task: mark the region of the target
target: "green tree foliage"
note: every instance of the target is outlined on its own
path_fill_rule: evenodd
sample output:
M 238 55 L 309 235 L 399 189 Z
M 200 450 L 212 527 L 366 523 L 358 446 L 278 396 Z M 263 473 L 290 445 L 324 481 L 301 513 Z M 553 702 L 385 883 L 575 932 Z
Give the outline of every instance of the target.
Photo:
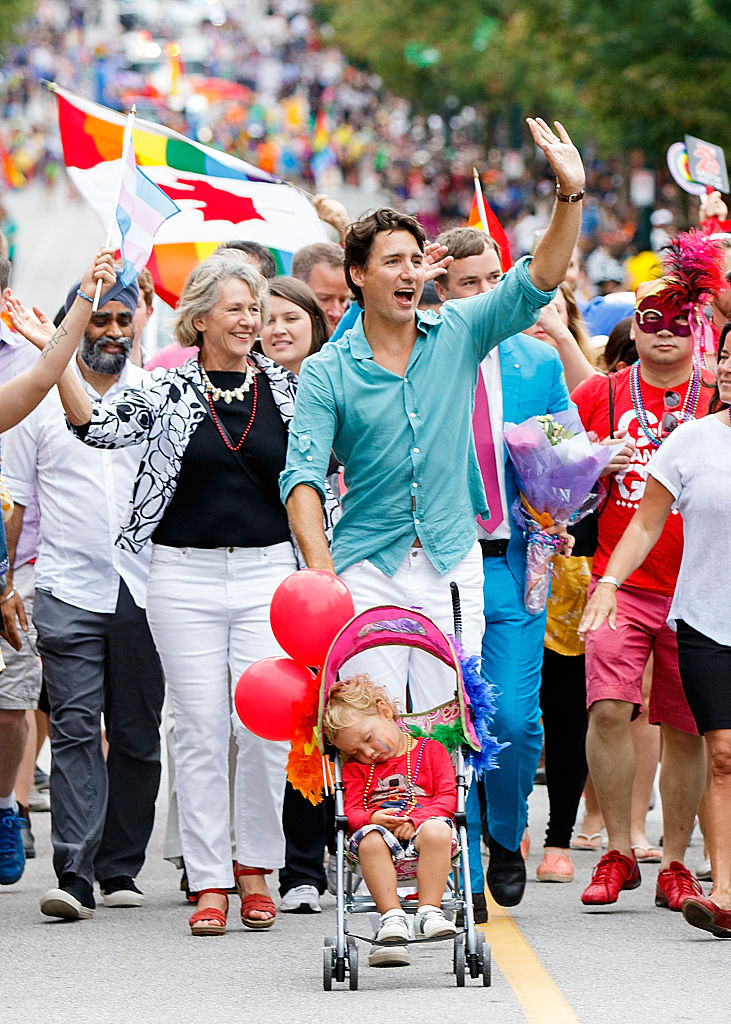
M 34 12 L 36 7 L 36 0 L 1 0 L 0 5 L 0 53 L 6 52 L 9 46 L 16 41 L 16 30 L 20 23 Z
M 354 62 L 379 74 L 387 88 L 410 99 L 419 110 L 441 110 L 447 96 L 481 105 L 488 115 L 517 105 L 525 113 L 565 119 L 580 142 L 595 141 L 606 155 L 638 147 L 644 149 L 651 164 L 661 165 L 668 145 L 689 133 L 725 146 L 728 135 L 728 102 L 731 95 L 731 6 L 727 0 L 528 0 L 460 0 L 431 0 L 426 4 L 412 0 L 367 0 L 338 0 L 337 4 L 321 0 L 317 14 L 334 25 L 337 42 Z

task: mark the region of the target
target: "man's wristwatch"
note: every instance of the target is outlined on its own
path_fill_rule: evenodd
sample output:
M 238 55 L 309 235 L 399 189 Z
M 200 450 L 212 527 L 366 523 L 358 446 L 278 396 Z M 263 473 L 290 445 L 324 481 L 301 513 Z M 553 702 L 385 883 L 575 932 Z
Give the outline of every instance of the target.
M 613 585 L 618 590 L 621 586 L 620 582 L 614 576 L 608 575 L 604 575 L 597 581 L 597 585 L 603 583 L 609 583 Z
M 569 203 L 575 203 L 580 202 L 584 197 L 586 191 L 582 188 L 580 192 L 569 194 L 565 194 L 561 192 L 559 184 L 557 182 L 555 190 L 558 201 Z

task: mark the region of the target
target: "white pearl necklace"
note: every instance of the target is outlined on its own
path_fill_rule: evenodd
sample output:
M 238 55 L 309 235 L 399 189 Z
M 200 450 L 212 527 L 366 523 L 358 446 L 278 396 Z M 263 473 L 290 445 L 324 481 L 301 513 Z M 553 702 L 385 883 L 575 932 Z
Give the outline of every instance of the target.
M 246 368 L 246 375 L 242 384 L 231 390 L 225 389 L 215 386 L 208 376 L 202 364 L 198 363 L 204 384 L 206 393 L 211 395 L 212 401 L 218 401 L 222 397 L 226 404 L 230 404 L 234 398 L 243 402 L 245 394 L 249 391 L 254 378 L 254 373 L 250 364 L 247 361 Z

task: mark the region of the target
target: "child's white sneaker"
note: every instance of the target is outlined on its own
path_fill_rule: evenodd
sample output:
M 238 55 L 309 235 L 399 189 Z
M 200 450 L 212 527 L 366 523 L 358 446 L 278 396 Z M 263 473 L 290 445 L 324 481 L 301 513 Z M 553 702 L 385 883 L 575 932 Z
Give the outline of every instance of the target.
M 381 916 L 381 923 L 376 936 L 378 942 L 387 944 L 372 947 L 368 960 L 369 966 L 378 967 L 406 966 L 410 964 L 410 954 L 407 946 L 400 944 L 409 941 L 408 921 L 405 912 L 399 909 L 392 909 Z
M 419 937 L 430 938 L 445 937 L 456 933 L 456 927 L 454 923 L 446 918 L 445 914 L 440 908 L 429 905 L 422 905 L 417 911 L 415 919 L 415 935 Z

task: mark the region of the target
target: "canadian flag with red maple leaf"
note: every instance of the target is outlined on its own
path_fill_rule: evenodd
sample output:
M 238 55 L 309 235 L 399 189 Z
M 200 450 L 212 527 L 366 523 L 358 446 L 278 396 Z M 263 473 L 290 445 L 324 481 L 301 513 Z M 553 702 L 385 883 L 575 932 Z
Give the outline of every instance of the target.
M 159 227 L 149 265 L 158 295 L 174 307 L 191 269 L 222 243 L 235 239 L 259 242 L 271 250 L 280 273 L 289 273 L 293 253 L 302 246 L 329 238 L 310 201 L 294 187 L 246 162 L 182 136 L 164 126 L 136 118 L 133 133 L 135 157 L 139 166 L 178 206 L 181 212 Z M 125 116 L 53 85 L 57 100 L 61 140 L 68 174 L 81 194 L 99 214 L 106 232 L 115 205 L 119 186 Z

